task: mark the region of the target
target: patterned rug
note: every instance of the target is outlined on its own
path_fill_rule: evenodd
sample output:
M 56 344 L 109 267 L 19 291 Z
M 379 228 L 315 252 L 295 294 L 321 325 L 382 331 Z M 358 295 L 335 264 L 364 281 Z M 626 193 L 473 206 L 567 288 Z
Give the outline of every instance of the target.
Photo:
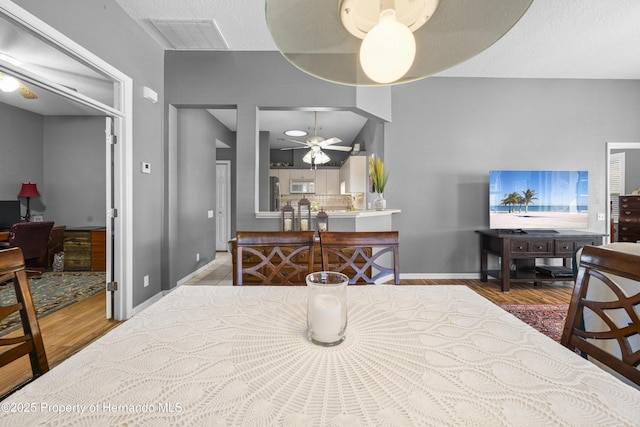
M 39 319 L 97 293 L 105 288 L 106 277 L 104 272 L 46 272 L 39 278 L 29 278 L 29 284 L 36 309 Z M 0 336 L 17 329 L 20 322 L 18 312 L 0 321 Z M 0 286 L 0 305 L 8 305 L 16 302 L 15 293 L 12 283 Z
M 537 305 L 515 304 L 509 305 L 498 305 L 503 309 L 512 314 L 524 322 L 558 342 L 560 342 L 568 309 L 568 304 L 545 304 Z

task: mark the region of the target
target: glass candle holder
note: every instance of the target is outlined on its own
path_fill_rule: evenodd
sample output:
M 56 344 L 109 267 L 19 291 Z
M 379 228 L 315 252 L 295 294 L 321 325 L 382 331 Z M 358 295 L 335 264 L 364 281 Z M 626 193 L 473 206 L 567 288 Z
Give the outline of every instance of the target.
M 307 301 L 307 315 L 308 337 L 313 343 L 323 346 L 335 346 L 344 341 L 347 322 L 347 306 L 346 291 L 349 280 L 347 276 L 341 273 L 323 271 L 312 273 L 306 276 L 306 281 L 308 290 Z

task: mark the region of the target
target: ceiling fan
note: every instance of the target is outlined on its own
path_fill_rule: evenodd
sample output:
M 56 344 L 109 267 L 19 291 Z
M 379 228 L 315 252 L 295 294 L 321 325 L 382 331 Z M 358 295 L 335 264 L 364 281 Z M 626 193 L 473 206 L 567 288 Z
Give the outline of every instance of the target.
M 280 148 L 283 150 L 308 149 L 314 153 L 318 153 L 322 150 L 330 150 L 347 152 L 352 150 L 352 147 L 346 146 L 336 146 L 335 144 L 342 142 L 339 138 L 335 137 L 327 139 L 317 135 L 317 112 L 314 112 L 314 135 L 308 138 L 305 142 L 292 139 L 283 139 L 283 140 L 297 143 L 303 145 L 298 147 L 292 147 Z
M 4 73 L 0 72 L 0 89 L 4 92 L 10 92 L 17 91 L 23 98 L 28 99 L 37 99 L 38 97 L 28 88 L 14 77 Z

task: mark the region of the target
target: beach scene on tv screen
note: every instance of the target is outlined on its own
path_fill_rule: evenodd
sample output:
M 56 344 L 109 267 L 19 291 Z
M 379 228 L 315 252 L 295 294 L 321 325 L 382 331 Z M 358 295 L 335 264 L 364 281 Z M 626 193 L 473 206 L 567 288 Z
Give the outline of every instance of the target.
M 588 227 L 588 171 L 490 171 L 490 228 L 495 229 L 579 229 Z

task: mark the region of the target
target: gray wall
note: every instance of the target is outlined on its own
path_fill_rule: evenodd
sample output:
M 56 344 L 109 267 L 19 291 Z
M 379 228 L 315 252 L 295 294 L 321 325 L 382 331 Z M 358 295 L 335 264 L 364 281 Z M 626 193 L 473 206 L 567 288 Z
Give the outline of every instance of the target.
M 164 132 L 163 120 L 164 90 L 164 51 L 112 0 L 95 1 L 73 0 L 60 0 L 53 2 L 37 0 L 15 0 L 16 4 L 28 11 L 133 79 L 134 88 L 133 107 L 133 162 L 133 246 L 133 306 L 137 305 L 161 291 L 163 278 L 161 270 L 162 220 L 163 181 L 162 175 Z M 142 98 L 143 85 L 157 91 L 159 100 L 157 104 L 152 104 Z M 139 166 L 141 162 L 151 163 L 151 174 L 141 174 Z M 150 285 L 144 289 L 142 278 L 149 274 Z
M 369 116 L 379 113 L 383 116 L 388 115 L 389 88 L 358 88 L 342 86 L 322 81 L 301 72 L 289 63 L 277 52 L 190 52 L 168 51 L 165 56 L 165 66 L 166 100 L 168 104 L 183 106 L 201 106 L 236 105 L 238 110 L 235 175 L 237 180 L 236 195 L 236 219 L 237 229 L 252 230 L 270 229 L 268 223 L 255 219 L 256 167 L 256 155 L 258 151 L 258 107 L 338 107 L 362 113 L 358 108 L 365 110 Z
M 43 213 L 47 195 L 43 190 L 43 144 L 44 122 L 41 115 L 25 111 L 6 104 L 0 103 L 0 148 L 0 200 L 16 200 L 23 182 L 29 182 L 36 183 L 41 194 L 42 198 L 32 198 L 30 202 L 31 214 Z M 20 199 L 22 203 L 22 215 L 26 214 L 26 206 L 25 199 Z
M 449 273 L 476 274 L 479 267 L 478 238 L 474 230 L 488 228 L 488 173 L 490 169 L 523 168 L 588 170 L 590 175 L 590 231 L 606 232 L 605 223 L 596 221 L 598 212 L 605 212 L 605 142 L 610 141 L 640 141 L 640 82 L 631 81 L 440 78 L 437 77 L 392 87 L 392 122 L 384 124 L 384 159 L 390 178 L 385 193 L 389 208 L 402 208 L 402 213 L 394 216 L 394 228 L 401 232 L 401 270 L 407 273 Z M 223 103 L 239 105 L 238 135 L 238 228 L 259 229 L 261 222 L 253 217 L 256 143 L 256 105 L 344 105 L 351 98 L 350 88 L 317 81 L 302 74 L 274 52 L 187 53 L 169 52 L 166 63 L 167 97 L 186 103 Z M 253 74 L 252 70 L 260 70 L 260 75 Z
M 91 226 L 106 226 L 106 158 L 104 138 L 105 133 L 105 117 L 46 116 L 44 120 L 44 188 L 40 190 L 46 203 L 45 218 L 68 227 Z
M 401 268 L 403 272 L 456 273 L 477 272 L 479 267 L 479 240 L 474 230 L 488 227 L 488 173 L 490 169 L 572 169 L 589 171 L 589 223 L 591 231 L 606 232 L 605 223 L 596 221 L 597 213 L 606 213 L 605 161 L 606 141 L 640 141 L 640 81 L 435 78 L 393 87 L 393 122 L 386 125 L 385 160 L 390 176 L 385 195 L 389 206 L 402 209 L 394 223 L 401 236 Z

